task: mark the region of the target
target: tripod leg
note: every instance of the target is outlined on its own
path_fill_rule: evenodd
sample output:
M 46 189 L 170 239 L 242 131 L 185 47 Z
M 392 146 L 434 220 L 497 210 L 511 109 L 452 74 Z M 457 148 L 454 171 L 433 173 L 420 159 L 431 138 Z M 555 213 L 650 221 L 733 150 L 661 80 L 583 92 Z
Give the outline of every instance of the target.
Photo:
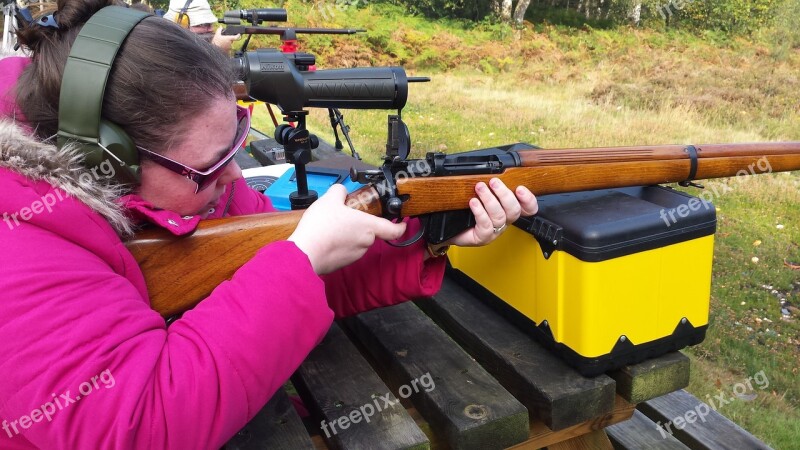
M 334 134 L 335 140 L 335 147 L 338 151 L 343 149 L 343 145 L 339 137 L 337 130 L 337 125 L 339 124 L 339 120 L 340 114 L 338 114 L 338 110 L 335 112 L 334 108 L 328 108 L 330 122 Z
M 338 108 L 332 108 L 328 110 L 333 112 L 330 113 L 336 116 L 336 121 L 340 127 L 344 136 L 348 143 L 348 145 L 354 158 L 361 160 L 360 156 L 355 149 L 349 134 L 349 127 L 345 123 L 342 115 Z M 332 117 L 332 121 L 334 120 Z

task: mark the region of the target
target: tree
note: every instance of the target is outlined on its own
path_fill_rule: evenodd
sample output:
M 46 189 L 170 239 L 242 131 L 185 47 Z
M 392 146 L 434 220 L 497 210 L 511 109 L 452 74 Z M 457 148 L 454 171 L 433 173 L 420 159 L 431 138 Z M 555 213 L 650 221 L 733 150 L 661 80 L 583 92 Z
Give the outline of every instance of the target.
M 530 4 L 530 0 L 519 0 L 513 14 L 513 24 L 517 29 L 522 27 L 525 14 Z
M 502 21 L 506 23 L 510 23 L 512 18 L 512 0 L 502 0 L 501 12 L 500 16 Z

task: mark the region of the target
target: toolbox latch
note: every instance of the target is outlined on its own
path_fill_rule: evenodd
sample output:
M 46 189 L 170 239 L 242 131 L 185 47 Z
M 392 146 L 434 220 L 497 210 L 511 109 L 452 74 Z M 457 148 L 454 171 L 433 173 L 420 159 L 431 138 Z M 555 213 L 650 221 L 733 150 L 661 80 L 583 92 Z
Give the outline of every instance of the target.
M 542 217 L 534 216 L 523 223 L 519 223 L 525 231 L 533 235 L 539 244 L 545 259 L 549 259 L 555 250 L 560 248 L 563 235 L 563 227 Z

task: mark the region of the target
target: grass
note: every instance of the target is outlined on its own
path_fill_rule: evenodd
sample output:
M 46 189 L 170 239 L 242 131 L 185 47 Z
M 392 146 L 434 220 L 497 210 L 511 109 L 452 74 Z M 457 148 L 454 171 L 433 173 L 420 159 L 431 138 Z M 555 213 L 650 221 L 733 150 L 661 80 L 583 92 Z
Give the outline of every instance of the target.
M 364 36 L 304 39 L 304 50 L 320 55 L 320 67 L 403 64 L 411 75 L 431 75 L 433 82 L 412 85 L 403 115 L 411 131 L 415 157 L 431 150 L 453 152 L 523 141 L 547 148 L 648 144 L 800 140 L 800 48 L 766 39 L 753 41 L 707 32 L 662 32 L 628 29 L 567 28 L 545 24 L 528 25 L 520 32 L 489 23 L 433 22 L 406 16 L 396 7 L 378 5 L 342 11 L 326 18 L 312 11 L 302 17 L 307 26 L 361 26 L 371 30 Z M 800 439 L 800 317 L 800 272 L 789 267 L 800 263 L 800 174 L 792 173 L 713 181 L 733 188 L 714 199 L 718 214 L 709 332 L 704 343 L 687 350 L 694 363 L 689 391 L 702 399 L 725 391 L 763 370 L 770 386 L 725 406 L 719 411 L 775 448 L 795 448 Z M 377 164 L 385 146 L 386 111 L 344 111 L 358 150 L 369 161 Z M 308 123 L 323 139 L 332 140 L 325 111 L 314 110 Z M 289 2 L 290 17 L 297 17 L 292 8 L 308 8 L 309 3 Z M 256 116 L 255 126 L 270 129 L 263 113 Z M 784 319 L 780 298 L 790 314 Z

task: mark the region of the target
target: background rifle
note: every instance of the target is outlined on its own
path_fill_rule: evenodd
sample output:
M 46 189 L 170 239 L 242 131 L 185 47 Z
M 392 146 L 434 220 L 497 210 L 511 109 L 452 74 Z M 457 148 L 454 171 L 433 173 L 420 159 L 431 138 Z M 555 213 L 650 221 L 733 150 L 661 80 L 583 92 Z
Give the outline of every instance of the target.
M 246 34 L 251 35 L 277 35 L 287 39 L 296 39 L 296 34 L 355 34 L 365 32 L 365 29 L 340 29 L 318 28 L 290 27 L 271 27 L 255 26 L 233 25 L 227 25 L 221 34 L 226 35 Z
M 498 177 L 509 187 L 526 186 L 536 195 L 679 182 L 762 173 L 800 170 L 800 142 L 779 143 L 640 146 L 581 149 L 486 151 L 447 155 L 431 152 L 422 160 L 409 160 L 389 155 L 381 170 L 352 173 L 353 177 L 371 183 L 347 196 L 347 205 L 374 215 L 389 217 L 403 217 L 466 209 L 476 183 Z M 163 230 L 146 230 L 126 244 L 143 270 L 148 287 L 152 307 L 164 316 L 170 316 L 190 308 L 204 298 L 221 282 L 228 279 L 264 245 L 288 238 L 302 216 L 301 210 L 202 221 L 192 235 L 177 238 Z

